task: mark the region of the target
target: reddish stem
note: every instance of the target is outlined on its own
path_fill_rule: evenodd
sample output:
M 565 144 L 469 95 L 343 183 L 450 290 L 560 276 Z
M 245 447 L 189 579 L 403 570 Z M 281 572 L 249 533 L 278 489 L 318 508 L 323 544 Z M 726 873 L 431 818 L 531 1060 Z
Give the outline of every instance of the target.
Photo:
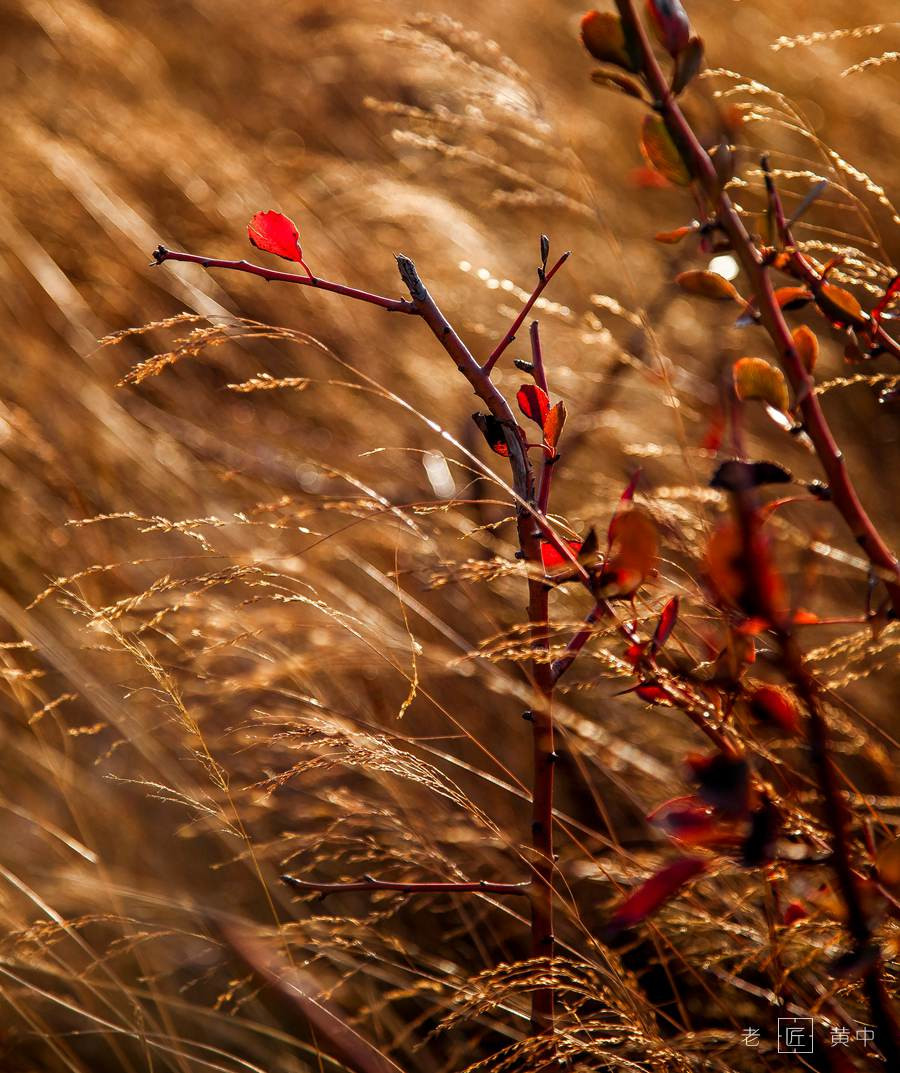
M 176 261 L 199 264 L 208 269 L 217 268 L 236 271 L 257 276 L 269 281 L 276 281 L 308 286 L 372 304 L 392 312 L 413 313 L 412 303 L 404 300 L 390 298 L 315 277 L 311 273 L 307 276 L 270 269 L 250 263 L 245 260 L 226 260 L 171 250 L 160 244 L 153 252 L 153 265 L 160 265 L 167 261 Z
M 827 476 L 832 499 L 864 553 L 883 576 L 895 614 L 900 614 L 900 564 L 875 527 L 862 506 L 813 388 L 814 383 L 793 343 L 792 335 L 776 299 L 767 268 L 726 192 L 722 188 L 710 155 L 703 147 L 681 110 L 654 54 L 642 22 L 637 14 L 633 0 L 615 0 L 628 37 L 638 45 L 644 77 L 670 134 L 694 177 L 716 209 L 718 220 L 729 236 L 733 249 L 753 287 L 762 323 L 769 334 L 797 400 L 805 428 Z
M 548 271 L 539 273 L 539 281 L 520 312 L 505 335 L 496 346 L 482 367 L 482 372 L 489 373 L 503 353 L 514 340 L 522 324 L 536 302 L 553 277 L 570 256 L 570 251 L 566 251 Z

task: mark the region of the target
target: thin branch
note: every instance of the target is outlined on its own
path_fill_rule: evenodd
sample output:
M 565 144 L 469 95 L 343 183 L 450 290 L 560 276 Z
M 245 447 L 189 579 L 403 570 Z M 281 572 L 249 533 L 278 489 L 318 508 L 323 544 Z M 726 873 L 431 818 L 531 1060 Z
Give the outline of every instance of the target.
M 539 281 L 520 312 L 505 335 L 495 347 L 482 367 L 483 373 L 489 373 L 507 348 L 514 340 L 521 326 L 537 300 L 553 277 L 570 256 L 570 251 L 566 251 L 548 271 L 539 270 Z
M 761 320 L 771 339 L 797 400 L 804 426 L 827 477 L 832 499 L 862 550 L 883 577 L 895 615 L 900 615 L 900 565 L 863 508 L 814 390 L 814 383 L 794 345 L 792 335 L 776 298 L 766 265 L 721 183 L 709 154 L 703 147 L 679 106 L 653 51 L 633 0 L 615 0 L 628 37 L 636 43 L 640 53 L 643 72 L 658 109 L 692 174 L 716 209 L 719 222 L 729 236 L 733 249 L 754 289 Z
M 562 656 L 552 662 L 551 668 L 554 684 L 563 676 L 575 660 L 583 647 L 594 634 L 594 625 L 608 610 L 610 605 L 605 601 L 598 601 L 586 618 L 584 626 L 574 635 L 568 644 Z
M 294 889 L 302 892 L 319 893 L 323 895 L 357 892 L 392 891 L 414 894 L 429 893 L 482 893 L 527 895 L 530 881 L 515 883 L 501 883 L 484 881 L 462 882 L 399 882 L 378 880 L 368 875 L 360 881 L 330 883 L 305 881 L 285 873 L 280 877 L 283 882 Z
M 265 268 L 243 260 L 238 261 L 213 258 L 168 249 L 160 244 L 153 252 L 154 266 L 170 261 L 175 261 L 199 264 L 208 269 L 215 268 L 236 271 L 257 276 L 265 280 L 290 283 L 330 292 L 378 306 L 388 311 L 412 314 L 414 310 L 412 304 L 406 300 L 390 298 L 319 278 L 312 275 L 307 276 Z

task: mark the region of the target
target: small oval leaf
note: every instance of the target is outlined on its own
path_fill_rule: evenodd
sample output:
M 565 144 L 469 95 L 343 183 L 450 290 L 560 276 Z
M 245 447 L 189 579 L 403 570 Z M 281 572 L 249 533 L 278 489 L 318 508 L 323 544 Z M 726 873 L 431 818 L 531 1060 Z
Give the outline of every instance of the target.
M 641 150 L 648 164 L 668 180 L 676 185 L 687 186 L 691 181 L 691 175 L 662 118 L 655 114 L 647 114 L 643 119 L 641 133 Z
M 807 372 L 812 373 L 817 362 L 819 351 L 819 345 L 815 333 L 805 325 L 801 325 L 793 333 L 792 338 L 794 347 Z
M 742 400 L 759 399 L 778 411 L 787 411 L 790 405 L 788 388 L 783 374 L 780 370 L 764 359 L 752 357 L 745 357 L 736 362 L 733 368 L 733 377 L 736 394 Z
M 724 277 L 714 272 L 706 270 L 688 270 L 677 275 L 675 281 L 682 289 L 689 293 L 714 300 L 743 301 L 735 287 Z
M 601 12 L 594 10 L 585 14 L 581 21 L 581 38 L 586 49 L 597 60 L 619 66 L 629 70 L 634 70 L 627 48 L 625 35 L 620 18 L 611 12 Z

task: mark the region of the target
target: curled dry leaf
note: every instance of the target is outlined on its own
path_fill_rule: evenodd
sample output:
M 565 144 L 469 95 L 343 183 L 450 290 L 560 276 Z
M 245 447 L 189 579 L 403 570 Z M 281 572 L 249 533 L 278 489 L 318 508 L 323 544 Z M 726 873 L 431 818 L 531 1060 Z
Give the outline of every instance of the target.
M 801 325 L 792 333 L 793 344 L 796 351 L 807 372 L 812 373 L 817 362 L 819 351 L 819 345 L 815 333 L 805 325 Z
M 751 578 L 749 558 L 745 555 L 744 537 L 740 527 L 735 522 L 726 522 L 714 530 L 707 545 L 704 570 L 708 582 L 722 604 L 739 609 L 751 620 L 759 619 L 767 628 L 771 612 L 782 608 L 784 601 L 784 582 L 771 562 L 769 544 L 763 533 L 757 530 L 752 537 L 755 542 L 756 576 Z
M 788 388 L 784 375 L 780 370 L 764 359 L 753 357 L 745 357 L 738 360 L 733 367 L 733 378 L 736 395 L 742 400 L 758 399 L 780 412 L 787 411 L 790 404 Z
M 681 857 L 671 862 L 648 879 L 615 910 L 605 930 L 606 936 L 611 939 L 624 930 L 641 922 L 671 899 L 691 880 L 705 871 L 709 865 L 706 860 L 693 857 Z
M 691 183 L 691 174 L 668 130 L 663 119 L 658 114 L 650 113 L 645 116 L 642 123 L 640 144 L 642 153 L 647 163 L 669 181 L 677 185 L 686 186 Z
M 258 212 L 252 217 L 248 225 L 248 235 L 250 243 L 257 248 L 296 263 L 303 263 L 302 252 L 299 243 L 299 233 L 295 224 L 286 215 L 270 210 Z
M 691 270 L 680 273 L 674 281 L 686 292 L 699 296 L 715 300 L 741 301 L 741 297 L 735 287 L 730 282 L 717 273 L 706 270 Z
M 647 0 L 646 6 L 651 24 L 661 44 L 672 56 L 676 56 L 688 45 L 691 32 L 689 19 L 680 0 Z
M 585 14 L 581 21 L 581 38 L 586 49 L 597 60 L 619 66 L 629 70 L 635 70 L 627 48 L 625 35 L 620 18 L 611 12 L 601 12 L 594 10 Z

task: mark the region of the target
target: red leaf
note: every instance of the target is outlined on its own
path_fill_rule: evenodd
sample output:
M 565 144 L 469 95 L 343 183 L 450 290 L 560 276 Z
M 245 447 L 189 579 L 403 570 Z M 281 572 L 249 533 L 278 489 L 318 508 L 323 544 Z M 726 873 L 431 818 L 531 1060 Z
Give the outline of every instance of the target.
M 642 683 L 633 690 L 639 698 L 648 703 L 654 704 L 661 703 L 670 703 L 670 698 L 666 691 L 658 685 L 651 683 Z
M 673 57 L 685 48 L 690 38 L 690 25 L 688 17 L 680 0 L 647 0 L 647 8 L 653 27 L 660 42 Z
M 673 897 L 693 878 L 705 871 L 708 867 L 707 861 L 691 857 L 682 857 L 673 861 L 652 876 L 622 903 L 615 911 L 606 929 L 607 936 L 613 937 L 623 930 L 639 923 L 645 919 Z
M 889 285 L 884 295 L 879 301 L 872 311 L 871 316 L 873 321 L 876 325 L 880 325 L 881 320 L 893 297 L 900 292 L 900 274 L 897 274 Z
M 609 554 L 600 575 L 597 594 L 605 598 L 631 597 L 654 570 L 658 560 L 659 541 L 656 525 L 650 516 L 639 508 L 632 508 L 623 512 L 618 510 L 610 525 L 609 534 Z
M 677 621 L 679 608 L 679 597 L 675 596 L 668 601 L 663 610 L 654 632 L 651 644 L 652 651 L 658 651 L 665 643 L 675 626 Z
M 550 409 L 550 403 L 546 392 L 535 384 L 525 384 L 520 387 L 516 396 L 518 404 L 522 413 L 537 424 L 543 430 L 545 426 Z
M 550 571 L 562 566 L 570 567 L 573 565 L 569 559 L 563 556 L 555 546 L 545 541 L 541 541 L 541 558 L 545 571 Z M 582 548 L 582 542 L 577 540 L 568 540 L 564 542 L 571 550 L 574 556 L 578 556 Z
M 784 926 L 789 927 L 801 920 L 808 918 L 809 912 L 800 901 L 792 901 L 785 907 L 782 919 Z
M 560 401 L 550 409 L 544 424 L 544 435 L 546 443 L 555 451 L 567 416 L 564 402 Z
M 796 703 L 793 698 L 786 690 L 774 685 L 761 685 L 752 690 L 748 698 L 751 714 L 762 723 L 775 726 L 789 735 L 796 735 L 800 725 L 800 714 Z
M 646 819 L 658 826 L 671 838 L 685 845 L 695 845 L 708 847 L 719 846 L 735 846 L 739 844 L 740 839 L 734 827 L 723 823 L 710 808 L 698 802 L 695 797 L 678 797 L 666 802 L 655 809 Z
M 263 251 L 272 253 L 293 262 L 303 263 L 302 252 L 299 243 L 299 233 L 295 224 L 285 215 L 271 210 L 255 213 L 248 225 L 248 237 L 253 246 Z

